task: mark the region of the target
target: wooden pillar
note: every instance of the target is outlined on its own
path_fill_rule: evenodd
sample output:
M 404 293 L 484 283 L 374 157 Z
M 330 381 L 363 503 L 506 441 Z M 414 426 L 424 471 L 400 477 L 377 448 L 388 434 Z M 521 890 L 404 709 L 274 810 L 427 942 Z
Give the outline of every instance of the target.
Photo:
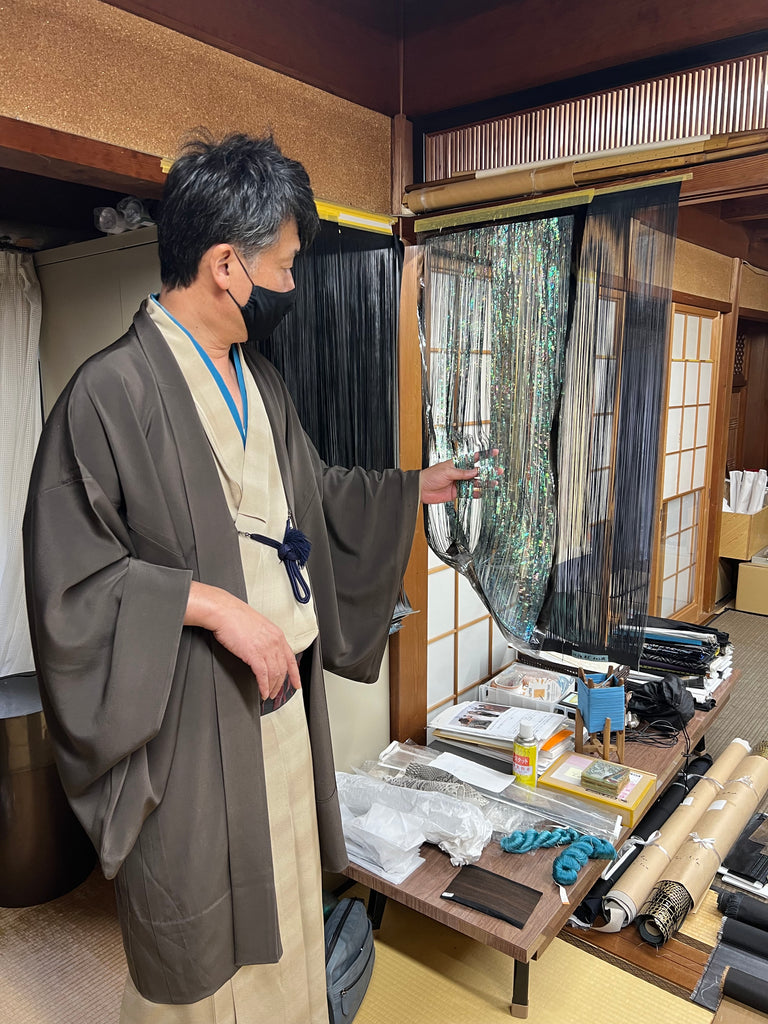
M 423 516 L 420 511 L 413 545 L 404 581 L 405 589 L 412 606 L 417 613 L 406 618 L 401 630 L 392 637 L 390 644 L 390 729 L 392 739 L 403 741 L 410 738 L 419 743 L 424 743 L 427 699 L 426 693 L 427 617 L 427 545 L 424 531 Z M 422 259 L 420 247 L 412 246 L 405 250 L 400 306 L 399 343 L 399 412 L 400 464 L 403 469 L 422 469 L 422 429 L 421 362 L 418 331 L 417 308 Z
M 739 312 L 739 292 L 741 280 L 742 260 L 734 257 L 733 262 L 729 299 L 731 303 L 731 311 L 723 314 L 718 377 L 712 403 L 714 417 L 712 463 L 713 468 L 710 480 L 709 497 L 709 518 L 710 528 L 707 532 L 706 549 L 703 553 L 705 567 L 702 594 L 702 612 L 710 615 L 714 610 L 717 588 L 722 507 L 724 491 L 729 430 L 730 406 L 735 349 Z

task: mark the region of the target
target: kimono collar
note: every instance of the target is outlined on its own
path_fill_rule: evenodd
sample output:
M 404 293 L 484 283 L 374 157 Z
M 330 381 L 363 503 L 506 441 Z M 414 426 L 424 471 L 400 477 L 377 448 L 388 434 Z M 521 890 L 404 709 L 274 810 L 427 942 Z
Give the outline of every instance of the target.
M 194 337 L 162 304 L 159 300 L 159 294 L 152 294 L 151 298 L 166 315 L 191 341 L 213 378 L 227 404 L 242 439 L 243 446 L 245 449 L 248 427 L 248 404 L 247 395 L 239 351 L 237 346 L 232 346 L 231 350 L 239 387 L 243 412 L 242 418 L 235 402 L 220 373 L 205 350 Z

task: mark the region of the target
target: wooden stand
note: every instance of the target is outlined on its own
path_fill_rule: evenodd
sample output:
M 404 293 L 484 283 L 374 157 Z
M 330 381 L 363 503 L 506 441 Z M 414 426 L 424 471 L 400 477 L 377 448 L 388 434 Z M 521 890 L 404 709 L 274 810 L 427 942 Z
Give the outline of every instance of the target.
M 616 753 L 618 762 L 624 764 L 625 730 L 617 731 L 616 736 L 616 743 L 611 742 L 611 718 L 606 718 L 602 732 L 589 733 L 586 741 L 583 740 L 584 723 L 581 713 L 577 707 L 575 722 L 574 745 L 576 753 L 598 754 L 605 760 L 611 760 L 611 754 Z

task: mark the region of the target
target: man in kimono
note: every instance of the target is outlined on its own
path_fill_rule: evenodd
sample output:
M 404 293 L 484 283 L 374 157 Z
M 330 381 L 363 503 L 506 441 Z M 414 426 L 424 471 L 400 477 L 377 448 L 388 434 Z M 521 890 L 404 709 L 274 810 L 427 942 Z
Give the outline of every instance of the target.
M 114 877 L 128 968 L 121 1024 L 325 1023 L 326 1013 L 320 865 L 337 872 L 347 864 L 336 794 L 322 667 L 363 682 L 376 680 L 420 502 L 452 500 L 458 481 L 476 475 L 445 462 L 420 472 L 346 470 L 324 466 L 301 427 L 282 381 L 272 366 L 243 343 L 267 337 L 293 302 L 293 259 L 318 228 L 307 172 L 268 140 L 236 135 L 217 143 L 203 139 L 189 146 L 168 175 L 159 229 L 162 290 L 144 302 L 127 334 L 80 367 L 47 420 L 32 476 L 24 530 L 29 616 L 45 710 L 67 796 L 98 851 L 106 877 Z

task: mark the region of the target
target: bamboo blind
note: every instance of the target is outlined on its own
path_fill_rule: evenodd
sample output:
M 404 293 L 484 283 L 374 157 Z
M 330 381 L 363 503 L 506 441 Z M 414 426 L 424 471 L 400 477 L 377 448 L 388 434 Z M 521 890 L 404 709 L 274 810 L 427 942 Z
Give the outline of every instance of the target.
M 768 127 L 768 52 L 662 77 L 541 108 L 427 135 L 425 139 L 425 181 L 437 181 L 460 173 L 560 159 L 627 147 L 651 145 L 676 139 L 758 130 Z

